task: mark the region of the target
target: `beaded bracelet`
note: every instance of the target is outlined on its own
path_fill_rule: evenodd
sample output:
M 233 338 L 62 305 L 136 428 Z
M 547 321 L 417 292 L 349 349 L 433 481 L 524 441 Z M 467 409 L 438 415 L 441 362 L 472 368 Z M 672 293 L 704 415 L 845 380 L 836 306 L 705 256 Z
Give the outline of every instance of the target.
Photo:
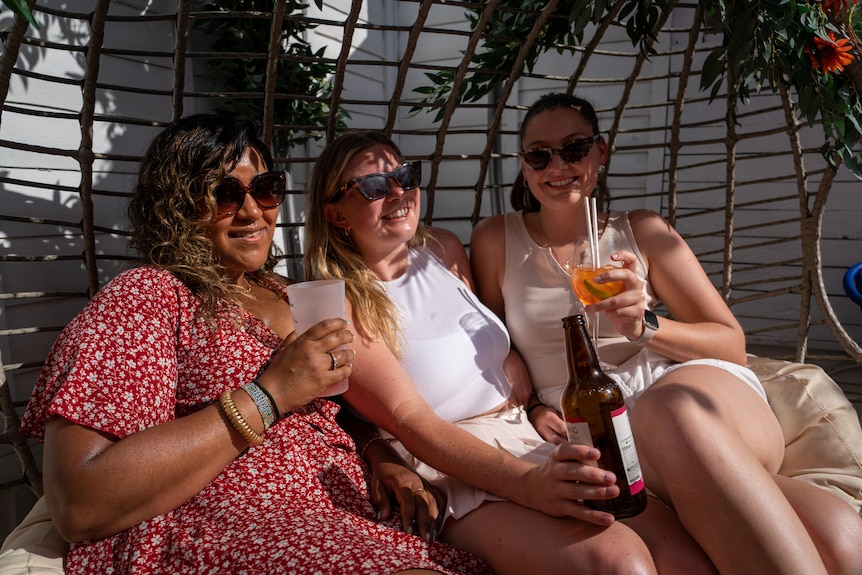
M 225 413 L 232 425 L 247 442 L 252 445 L 261 445 L 264 441 L 264 437 L 253 429 L 243 417 L 233 400 L 231 392 L 227 390 L 220 395 L 220 403 Z
M 363 447 L 360 452 L 360 457 L 364 459 L 366 450 L 373 442 L 378 441 L 385 441 L 388 445 L 388 439 L 380 436 L 376 436 L 369 440 Z
M 281 420 L 283 417 L 279 408 L 273 397 L 268 390 L 261 385 L 259 381 L 255 380 L 252 383 L 264 394 L 271 405 L 274 413 L 274 417 L 276 422 Z
M 266 395 L 262 392 L 262 388 L 258 386 L 254 381 L 243 386 L 243 390 L 252 398 L 262 418 L 264 426 L 264 431 L 268 430 L 270 426 L 274 423 L 275 419 L 272 406 Z

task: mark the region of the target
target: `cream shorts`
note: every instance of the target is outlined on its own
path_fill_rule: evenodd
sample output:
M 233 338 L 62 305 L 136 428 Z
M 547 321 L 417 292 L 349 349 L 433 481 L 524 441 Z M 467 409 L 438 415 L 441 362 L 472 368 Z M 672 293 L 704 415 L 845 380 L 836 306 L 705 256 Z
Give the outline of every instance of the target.
M 721 369 L 735 376 L 755 391 L 764 401 L 768 403 L 765 391 L 757 376 L 748 368 L 735 363 L 714 359 L 700 359 L 679 363 L 645 348 L 618 366 L 603 366 L 607 374 L 621 387 L 627 408 L 631 410 L 639 397 L 647 388 L 660 379 L 676 370 L 687 366 L 706 365 Z M 563 384 L 558 387 L 548 388 L 538 391 L 539 398 L 544 404 L 558 408 L 562 394 Z
M 522 407 L 512 407 L 495 413 L 479 416 L 458 422 L 454 424 L 492 446 L 507 452 L 518 458 L 536 464 L 542 464 L 549 456 L 555 445 L 542 439 L 529 421 Z M 408 463 L 412 464 L 423 478 L 444 490 L 448 498 L 446 515 L 458 519 L 476 509 L 485 501 L 505 501 L 505 499 L 439 472 L 411 455 L 398 440 L 391 439 L 391 444 Z

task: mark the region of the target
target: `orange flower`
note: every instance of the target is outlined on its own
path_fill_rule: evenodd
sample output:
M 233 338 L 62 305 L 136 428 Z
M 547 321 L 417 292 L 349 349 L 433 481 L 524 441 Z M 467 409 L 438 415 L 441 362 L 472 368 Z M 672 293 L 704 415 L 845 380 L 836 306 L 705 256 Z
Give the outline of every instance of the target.
M 828 34 L 831 41 L 824 40 L 818 37 L 814 37 L 814 50 L 804 49 L 811 59 L 813 67 L 818 70 L 822 68 L 823 72 L 827 74 L 837 71 L 843 71 L 844 67 L 854 61 L 854 57 L 849 39 L 845 38 L 835 39 L 834 32 L 829 32 Z
M 851 0 L 822 0 L 821 4 L 824 11 L 831 10 L 833 14 L 837 14 L 841 11 L 846 10 L 850 1 Z

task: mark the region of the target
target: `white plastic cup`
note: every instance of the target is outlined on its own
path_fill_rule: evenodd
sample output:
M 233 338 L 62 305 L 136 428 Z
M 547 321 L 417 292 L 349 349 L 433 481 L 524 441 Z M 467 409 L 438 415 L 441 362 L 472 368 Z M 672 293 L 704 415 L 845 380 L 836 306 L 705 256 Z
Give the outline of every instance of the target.
M 322 320 L 330 318 L 337 318 L 346 319 L 344 280 L 314 280 L 288 285 L 287 290 L 297 338 L 311 327 Z M 320 396 L 327 397 L 344 393 L 348 388 L 348 379 L 345 379 L 329 387 Z

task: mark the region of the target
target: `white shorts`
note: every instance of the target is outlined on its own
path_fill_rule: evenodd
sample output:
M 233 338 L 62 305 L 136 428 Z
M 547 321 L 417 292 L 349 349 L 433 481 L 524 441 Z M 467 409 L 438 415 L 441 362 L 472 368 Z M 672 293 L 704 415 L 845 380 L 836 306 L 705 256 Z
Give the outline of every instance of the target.
M 706 365 L 721 369 L 735 376 L 754 390 L 764 401 L 768 402 L 763 386 L 753 371 L 736 363 L 715 359 L 698 359 L 680 363 L 645 348 L 618 366 L 603 366 L 606 373 L 620 386 L 624 396 L 627 408 L 631 410 L 636 401 L 647 388 L 664 376 L 682 367 L 698 365 Z M 541 401 L 547 405 L 559 408 L 563 385 L 557 387 L 540 390 L 538 394 Z

